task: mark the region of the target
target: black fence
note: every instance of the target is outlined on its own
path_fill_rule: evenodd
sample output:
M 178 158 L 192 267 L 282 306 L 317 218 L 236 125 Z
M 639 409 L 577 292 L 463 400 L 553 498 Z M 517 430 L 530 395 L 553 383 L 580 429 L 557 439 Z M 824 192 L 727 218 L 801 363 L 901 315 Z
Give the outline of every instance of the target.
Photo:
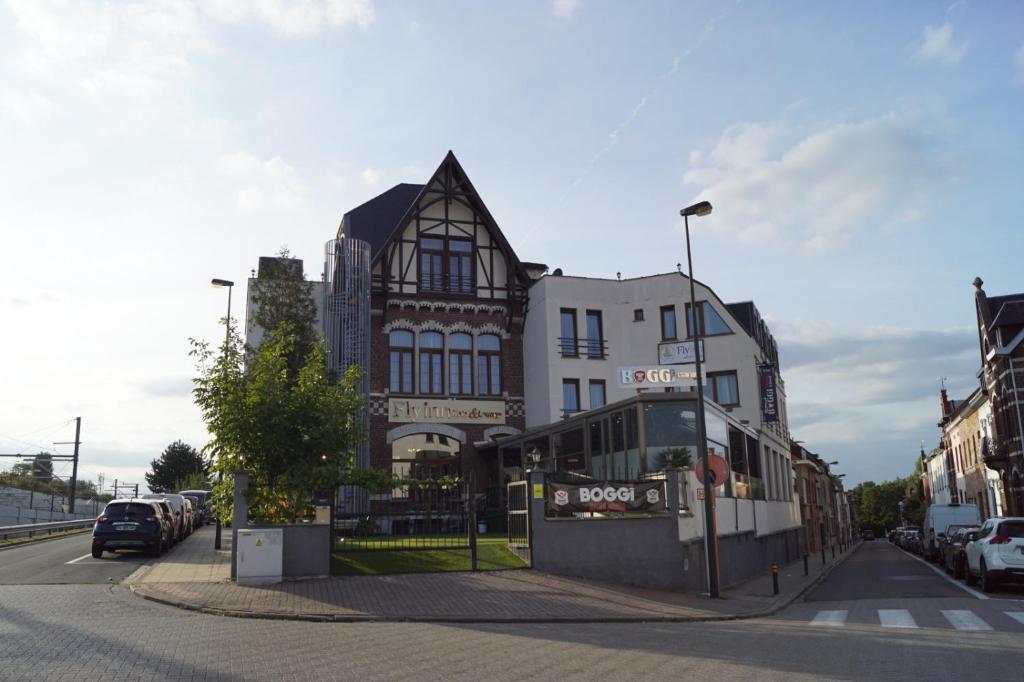
M 389 500 L 381 496 L 363 495 L 362 510 L 340 511 L 335 515 L 336 550 L 342 552 L 471 549 L 471 527 L 472 515 L 468 502 L 470 498 L 465 484 L 445 485 L 431 483 L 393 489 Z

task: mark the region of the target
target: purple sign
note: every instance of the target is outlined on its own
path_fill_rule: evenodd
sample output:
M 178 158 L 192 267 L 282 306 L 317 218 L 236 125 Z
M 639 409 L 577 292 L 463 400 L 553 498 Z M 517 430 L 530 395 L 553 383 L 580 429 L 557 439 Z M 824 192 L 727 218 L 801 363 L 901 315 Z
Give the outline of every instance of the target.
M 779 422 L 777 391 L 774 366 L 770 364 L 763 364 L 758 367 L 760 387 L 761 391 L 761 400 L 762 422 Z

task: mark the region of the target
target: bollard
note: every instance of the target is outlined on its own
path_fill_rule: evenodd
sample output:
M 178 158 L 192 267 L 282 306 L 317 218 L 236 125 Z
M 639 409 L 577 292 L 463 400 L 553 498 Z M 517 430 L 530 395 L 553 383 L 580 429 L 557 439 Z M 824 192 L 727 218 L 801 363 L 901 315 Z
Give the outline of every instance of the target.
M 805 553 L 803 557 L 804 576 L 807 576 L 809 571 L 808 566 L 808 555 Z
M 771 566 L 772 575 L 773 579 L 773 595 L 779 595 L 779 564 L 773 563 Z
M 836 557 L 836 549 L 835 545 L 832 545 L 832 555 L 833 561 Z
M 826 554 L 824 545 L 822 545 L 821 551 L 821 555 L 822 565 L 826 565 Z

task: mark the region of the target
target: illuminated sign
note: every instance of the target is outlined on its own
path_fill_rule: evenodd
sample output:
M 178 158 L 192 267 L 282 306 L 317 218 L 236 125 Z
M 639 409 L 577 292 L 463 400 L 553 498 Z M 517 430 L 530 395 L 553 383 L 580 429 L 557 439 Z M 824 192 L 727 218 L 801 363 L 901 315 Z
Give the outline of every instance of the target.
M 392 398 L 388 402 L 388 421 L 398 423 L 462 423 L 485 424 L 506 424 L 505 401 L 439 400 Z

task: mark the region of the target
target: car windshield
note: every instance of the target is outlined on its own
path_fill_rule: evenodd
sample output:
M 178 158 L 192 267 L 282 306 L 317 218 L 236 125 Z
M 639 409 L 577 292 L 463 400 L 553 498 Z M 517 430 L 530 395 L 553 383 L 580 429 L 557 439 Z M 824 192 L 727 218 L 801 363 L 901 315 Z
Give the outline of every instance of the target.
M 125 503 L 108 505 L 104 510 L 103 515 L 112 520 L 123 519 L 129 519 L 136 520 L 155 515 L 155 511 L 149 505 L 134 503 Z
M 1006 536 L 1014 538 L 1024 538 L 1024 521 L 1008 521 L 1000 524 L 997 534 L 1002 536 Z

